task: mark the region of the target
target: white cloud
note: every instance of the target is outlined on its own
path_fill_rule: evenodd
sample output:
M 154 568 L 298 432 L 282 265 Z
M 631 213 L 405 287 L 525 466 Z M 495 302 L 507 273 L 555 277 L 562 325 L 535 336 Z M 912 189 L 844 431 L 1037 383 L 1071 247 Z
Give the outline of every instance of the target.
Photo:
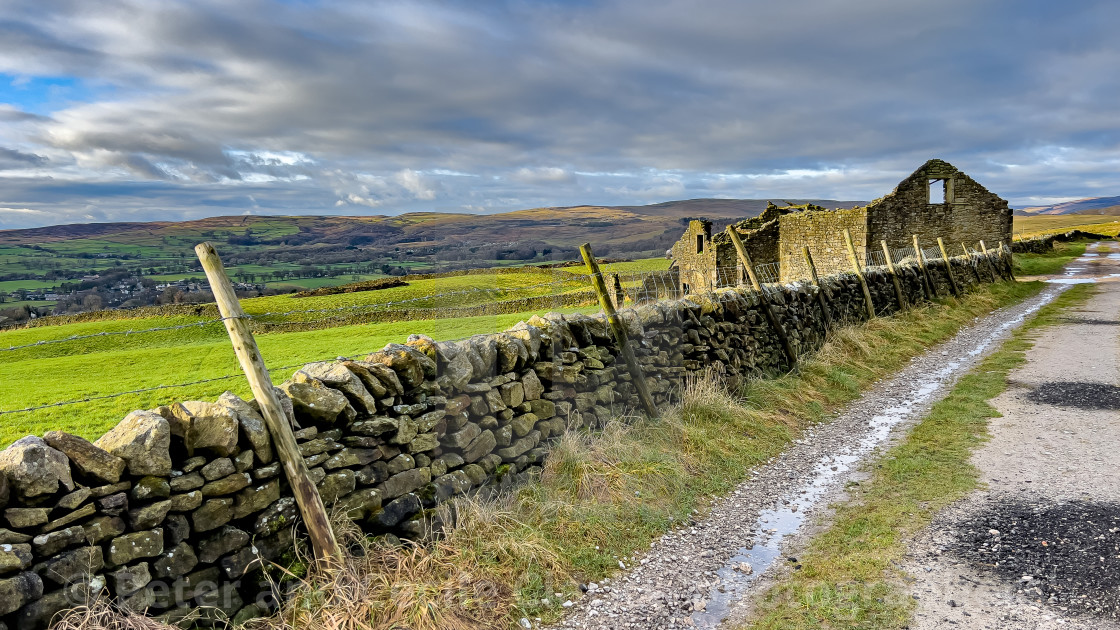
M 511 179 L 525 184 L 544 185 L 560 183 L 571 183 L 575 181 L 574 174 L 562 168 L 556 167 L 540 167 L 534 168 L 526 167 L 522 167 L 513 172 L 510 176 Z
M 411 195 L 414 199 L 428 201 L 435 199 L 437 194 L 436 186 L 430 179 L 425 177 L 418 172 L 409 169 L 405 169 L 396 173 L 393 178 L 396 183 Z

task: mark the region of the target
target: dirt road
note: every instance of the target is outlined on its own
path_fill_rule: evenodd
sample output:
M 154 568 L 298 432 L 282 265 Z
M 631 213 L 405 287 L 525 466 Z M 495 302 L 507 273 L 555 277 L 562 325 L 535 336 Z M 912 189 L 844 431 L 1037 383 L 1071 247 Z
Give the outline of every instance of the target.
M 749 612 L 750 595 L 765 589 L 774 566 L 803 535 L 805 518 L 841 495 L 845 482 L 862 475 L 860 462 L 923 416 L 931 405 L 950 391 L 954 383 L 1021 322 L 1058 293 L 1057 286 L 1033 298 L 980 319 L 947 342 L 929 350 L 891 378 L 880 382 L 831 422 L 802 437 L 786 453 L 758 469 L 730 495 L 716 501 L 705 517 L 660 538 L 640 557 L 620 559 L 621 572 L 612 580 L 590 586 L 585 597 L 567 604 L 571 611 L 557 627 L 565 630 L 586 629 L 714 628 L 740 619 Z
M 1011 386 L 992 403 L 1003 416 L 990 422 L 991 440 L 972 457 L 986 487 L 939 515 L 929 529 L 912 545 L 906 571 L 916 579 L 908 588 L 919 604 L 912 628 L 925 629 L 952 627 L 993 629 L 1120 628 L 1120 482 L 1120 278 L 1120 251 L 1115 244 L 1090 247 L 1086 255 L 1068 266 L 1061 282 L 1096 281 L 1097 291 L 1086 305 L 1065 312 L 1060 324 L 1040 330 L 1035 346 L 1026 353 L 1027 363 L 1011 374 Z

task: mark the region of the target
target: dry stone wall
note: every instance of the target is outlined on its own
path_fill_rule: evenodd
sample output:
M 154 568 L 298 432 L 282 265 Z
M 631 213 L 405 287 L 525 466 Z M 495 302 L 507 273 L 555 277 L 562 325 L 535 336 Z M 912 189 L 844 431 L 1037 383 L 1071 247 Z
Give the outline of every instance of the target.
M 57 431 L 21 439 L 0 454 L 0 630 L 35 630 L 45 627 L 55 614 L 101 591 L 132 608 L 177 621 L 199 606 L 204 619 L 245 619 L 269 612 L 275 604 L 265 568 L 290 562 L 301 518 L 256 405 L 227 393 L 214 402 L 187 401 L 133 413 L 95 442 Z M 453 497 L 530 478 L 546 458 L 549 442 L 570 428 L 593 428 L 638 403 L 635 388 L 602 317 L 550 313 L 532 318 L 505 332 L 442 343 L 417 334 L 358 360 L 308 364 L 278 387 L 304 458 L 325 502 L 343 511 L 370 532 L 420 536 L 437 505 Z M 714 368 L 731 381 L 770 375 L 790 368 L 752 290 L 730 288 L 620 311 L 657 404 L 669 404 L 687 376 Z M 809 353 L 822 345 L 826 333 L 812 284 L 773 285 L 775 309 L 798 353 Z M 852 274 L 824 278 L 832 322 L 855 322 L 866 317 L 861 289 Z M 988 262 L 1006 273 L 1002 258 L 981 263 L 960 257 L 951 261 L 960 285 L 992 281 Z M 898 309 L 892 281 L 883 271 L 867 272 L 876 311 L 885 315 Z M 925 297 L 917 267 L 902 264 L 899 271 L 909 300 Z M 943 267 L 930 268 L 942 292 L 948 290 Z
M 1039 236 L 1026 239 L 1015 240 L 1011 246 L 1013 253 L 1030 253 L 1041 254 L 1051 252 L 1056 242 L 1067 242 L 1078 239 L 1101 240 L 1108 240 L 1116 237 L 1079 230 L 1074 230 L 1064 233 Z

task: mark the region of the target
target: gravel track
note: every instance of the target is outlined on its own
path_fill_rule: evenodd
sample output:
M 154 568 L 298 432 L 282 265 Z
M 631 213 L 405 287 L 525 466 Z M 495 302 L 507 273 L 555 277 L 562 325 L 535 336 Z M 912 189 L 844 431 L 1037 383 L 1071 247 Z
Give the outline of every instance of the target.
M 1034 297 L 976 320 L 950 340 L 918 356 L 892 378 L 882 380 L 832 420 L 807 432 L 780 456 L 754 470 L 749 478 L 727 496 L 714 500 L 703 516 L 659 538 L 641 557 L 620 559 L 620 571 L 614 578 L 590 586 L 583 598 L 568 604 L 570 612 L 554 629 L 599 629 L 716 628 L 723 622 L 739 620 L 749 611 L 750 596 L 765 589 L 775 570 L 797 570 L 796 559 L 787 555 L 805 537 L 806 518 L 841 496 L 846 482 L 860 478 L 859 464 L 886 442 L 901 434 L 950 391 L 952 385 L 1027 316 L 1058 295 L 1064 287 L 1053 285 Z
M 974 452 L 972 460 L 980 472 L 981 489 L 940 513 L 929 528 L 912 542 L 904 570 L 913 577 L 908 589 L 918 604 L 911 628 L 924 630 L 954 626 L 997 630 L 1088 629 L 1120 629 L 1117 619 L 1120 602 L 1120 485 L 1115 482 L 1120 463 L 1120 344 L 1120 255 L 1092 246 L 1084 257 L 1068 265 L 1059 282 L 1081 282 L 1093 278 L 1099 289 L 1085 305 L 1068 310 L 1056 325 L 1040 330 L 1023 366 L 1010 373 L 1008 390 L 990 402 L 1002 415 L 989 423 L 990 440 Z

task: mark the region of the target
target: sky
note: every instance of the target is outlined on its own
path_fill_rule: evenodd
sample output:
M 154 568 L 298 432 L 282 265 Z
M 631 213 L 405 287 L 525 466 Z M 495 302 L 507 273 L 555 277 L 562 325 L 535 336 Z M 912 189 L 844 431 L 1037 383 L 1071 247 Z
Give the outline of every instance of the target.
M 174 220 L 241 214 L 394 214 L 417 211 L 491 213 L 546 206 L 635 205 L 690 198 L 817 198 L 866 201 L 881 196 L 930 157 L 946 159 L 1019 208 L 1085 197 L 1120 195 L 1120 36 L 1120 4 L 1114 0 L 939 0 L 935 2 L 887 0 L 623 0 L 523 1 L 105 0 L 0 0 L 0 229 L 80 222 Z

